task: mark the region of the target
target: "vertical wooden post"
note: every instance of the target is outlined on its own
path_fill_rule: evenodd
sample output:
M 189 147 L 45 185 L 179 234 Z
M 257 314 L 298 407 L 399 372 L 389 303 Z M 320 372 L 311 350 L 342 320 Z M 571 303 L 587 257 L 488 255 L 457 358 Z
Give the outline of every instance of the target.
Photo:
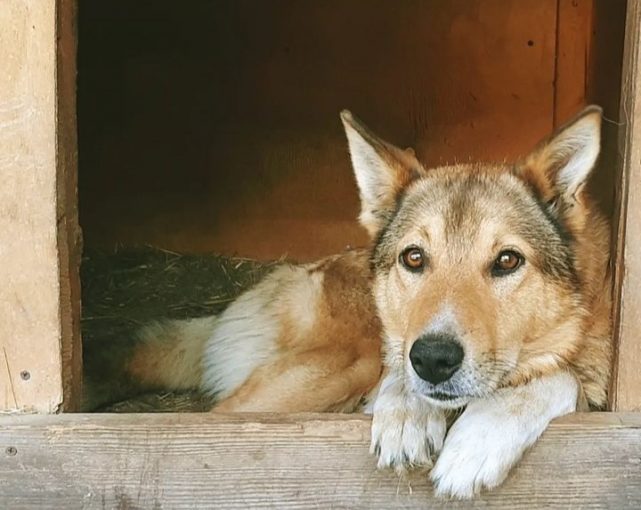
M 621 174 L 617 194 L 618 212 L 615 217 L 616 252 L 614 259 L 614 284 L 615 310 L 614 317 L 615 351 L 610 398 L 611 408 L 616 411 L 641 411 L 641 312 L 641 83 L 640 47 L 641 41 L 641 2 L 629 1 L 627 7 L 620 119 L 621 124 L 619 146 Z
M 63 397 L 62 410 L 67 411 L 79 410 L 82 393 L 82 346 L 80 330 L 80 300 L 81 292 L 79 272 L 82 250 L 82 239 L 78 219 L 78 194 L 77 190 L 78 170 L 76 92 L 77 74 L 76 62 L 77 46 L 77 0 L 58 0 L 56 21 L 57 33 L 57 166 L 57 213 L 60 296 L 61 346 Z
M 78 264 L 79 244 L 76 208 L 77 157 L 75 128 L 75 2 L 71 0 L 3 0 L 0 5 L 0 156 L 0 410 L 51 412 L 76 409 L 80 397 L 79 298 Z

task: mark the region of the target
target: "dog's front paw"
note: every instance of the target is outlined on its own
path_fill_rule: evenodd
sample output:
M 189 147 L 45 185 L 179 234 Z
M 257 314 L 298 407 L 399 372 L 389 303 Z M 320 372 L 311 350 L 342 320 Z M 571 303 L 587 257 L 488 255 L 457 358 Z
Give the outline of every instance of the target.
M 472 401 L 450 429 L 440 456 L 430 475 L 437 495 L 459 498 L 470 498 L 482 490 L 495 488 L 503 482 L 511 470 L 521 458 L 525 450 L 537 440 L 547 427 L 551 420 L 575 410 L 579 388 L 576 378 L 569 372 L 562 372 L 532 380 L 524 386 L 502 389 L 496 392 L 491 399 Z
M 407 469 L 418 467 L 431 467 L 433 463 L 433 457 L 441 450 L 446 430 L 446 423 L 444 415 L 441 411 L 433 409 L 423 402 L 418 401 L 415 397 L 411 396 L 403 399 L 404 405 L 399 407 L 399 401 L 386 403 L 384 399 L 376 404 L 372 425 L 372 437 L 370 451 L 378 457 L 378 469 L 393 468 L 398 474 L 402 473 Z
M 434 485 L 436 495 L 461 499 L 471 498 L 482 490 L 495 488 L 503 482 L 512 468 L 520 459 L 524 451 L 533 441 L 527 426 L 521 427 L 507 419 L 503 421 L 477 407 L 468 408 L 451 428 L 445 441 L 443 449 L 430 475 Z

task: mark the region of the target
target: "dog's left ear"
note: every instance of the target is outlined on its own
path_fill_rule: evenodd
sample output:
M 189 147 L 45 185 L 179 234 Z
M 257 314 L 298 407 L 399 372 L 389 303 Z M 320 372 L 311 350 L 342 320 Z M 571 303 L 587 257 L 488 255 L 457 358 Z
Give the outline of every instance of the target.
M 589 106 L 576 117 L 556 132 L 551 138 L 539 145 L 525 160 L 519 169 L 522 177 L 533 186 L 543 201 L 551 204 L 561 214 L 581 201 L 583 189 L 594 167 L 600 151 L 602 109 L 597 106 Z
M 395 209 L 397 197 L 409 183 L 423 175 L 425 171 L 416 158 L 413 149 L 403 150 L 382 140 L 372 132 L 348 111 L 344 109 L 341 113 L 341 117 L 347 136 L 352 164 L 360 194 L 361 206 L 360 222 L 367 230 L 371 237 L 375 238 L 380 231 L 391 217 Z

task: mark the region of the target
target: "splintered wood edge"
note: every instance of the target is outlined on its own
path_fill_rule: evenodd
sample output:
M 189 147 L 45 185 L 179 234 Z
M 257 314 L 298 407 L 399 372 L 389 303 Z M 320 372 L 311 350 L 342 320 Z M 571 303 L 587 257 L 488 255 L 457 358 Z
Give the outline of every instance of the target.
M 203 413 L 195 414 L 87 414 L 0 416 L 0 508 L 46 507 L 54 501 L 63 508 L 336 508 L 421 508 L 429 507 L 470 508 L 493 506 L 498 508 L 573 507 L 641 508 L 641 413 L 597 413 L 575 414 L 556 420 L 499 489 L 481 495 L 471 503 L 436 500 L 424 472 L 415 472 L 400 480 L 394 473 L 376 470 L 374 458 L 369 453 L 370 417 L 362 415 L 305 414 L 285 415 L 269 414 L 223 415 Z

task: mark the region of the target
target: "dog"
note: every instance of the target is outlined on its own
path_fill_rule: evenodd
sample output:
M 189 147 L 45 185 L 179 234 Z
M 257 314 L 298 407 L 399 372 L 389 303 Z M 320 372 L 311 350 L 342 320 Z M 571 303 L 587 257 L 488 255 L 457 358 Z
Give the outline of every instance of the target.
M 237 299 L 220 315 L 183 321 L 166 321 L 145 326 L 123 365 L 123 374 L 140 388 L 182 390 L 197 388 L 216 397 L 216 412 L 372 412 L 371 452 L 378 457 L 378 467 L 402 471 L 416 467 L 429 468 L 436 495 L 468 499 L 482 490 L 496 488 L 554 418 L 579 410 L 605 406 L 611 354 L 609 226 L 585 188 L 600 151 L 601 109 L 591 105 L 515 164 L 461 164 L 425 169 L 411 149 L 401 149 L 379 138 L 347 110 L 341 113 L 361 202 L 360 221 L 371 237 L 371 245 L 305 265 L 282 264 Z M 449 430 L 447 417 L 459 410 Z

